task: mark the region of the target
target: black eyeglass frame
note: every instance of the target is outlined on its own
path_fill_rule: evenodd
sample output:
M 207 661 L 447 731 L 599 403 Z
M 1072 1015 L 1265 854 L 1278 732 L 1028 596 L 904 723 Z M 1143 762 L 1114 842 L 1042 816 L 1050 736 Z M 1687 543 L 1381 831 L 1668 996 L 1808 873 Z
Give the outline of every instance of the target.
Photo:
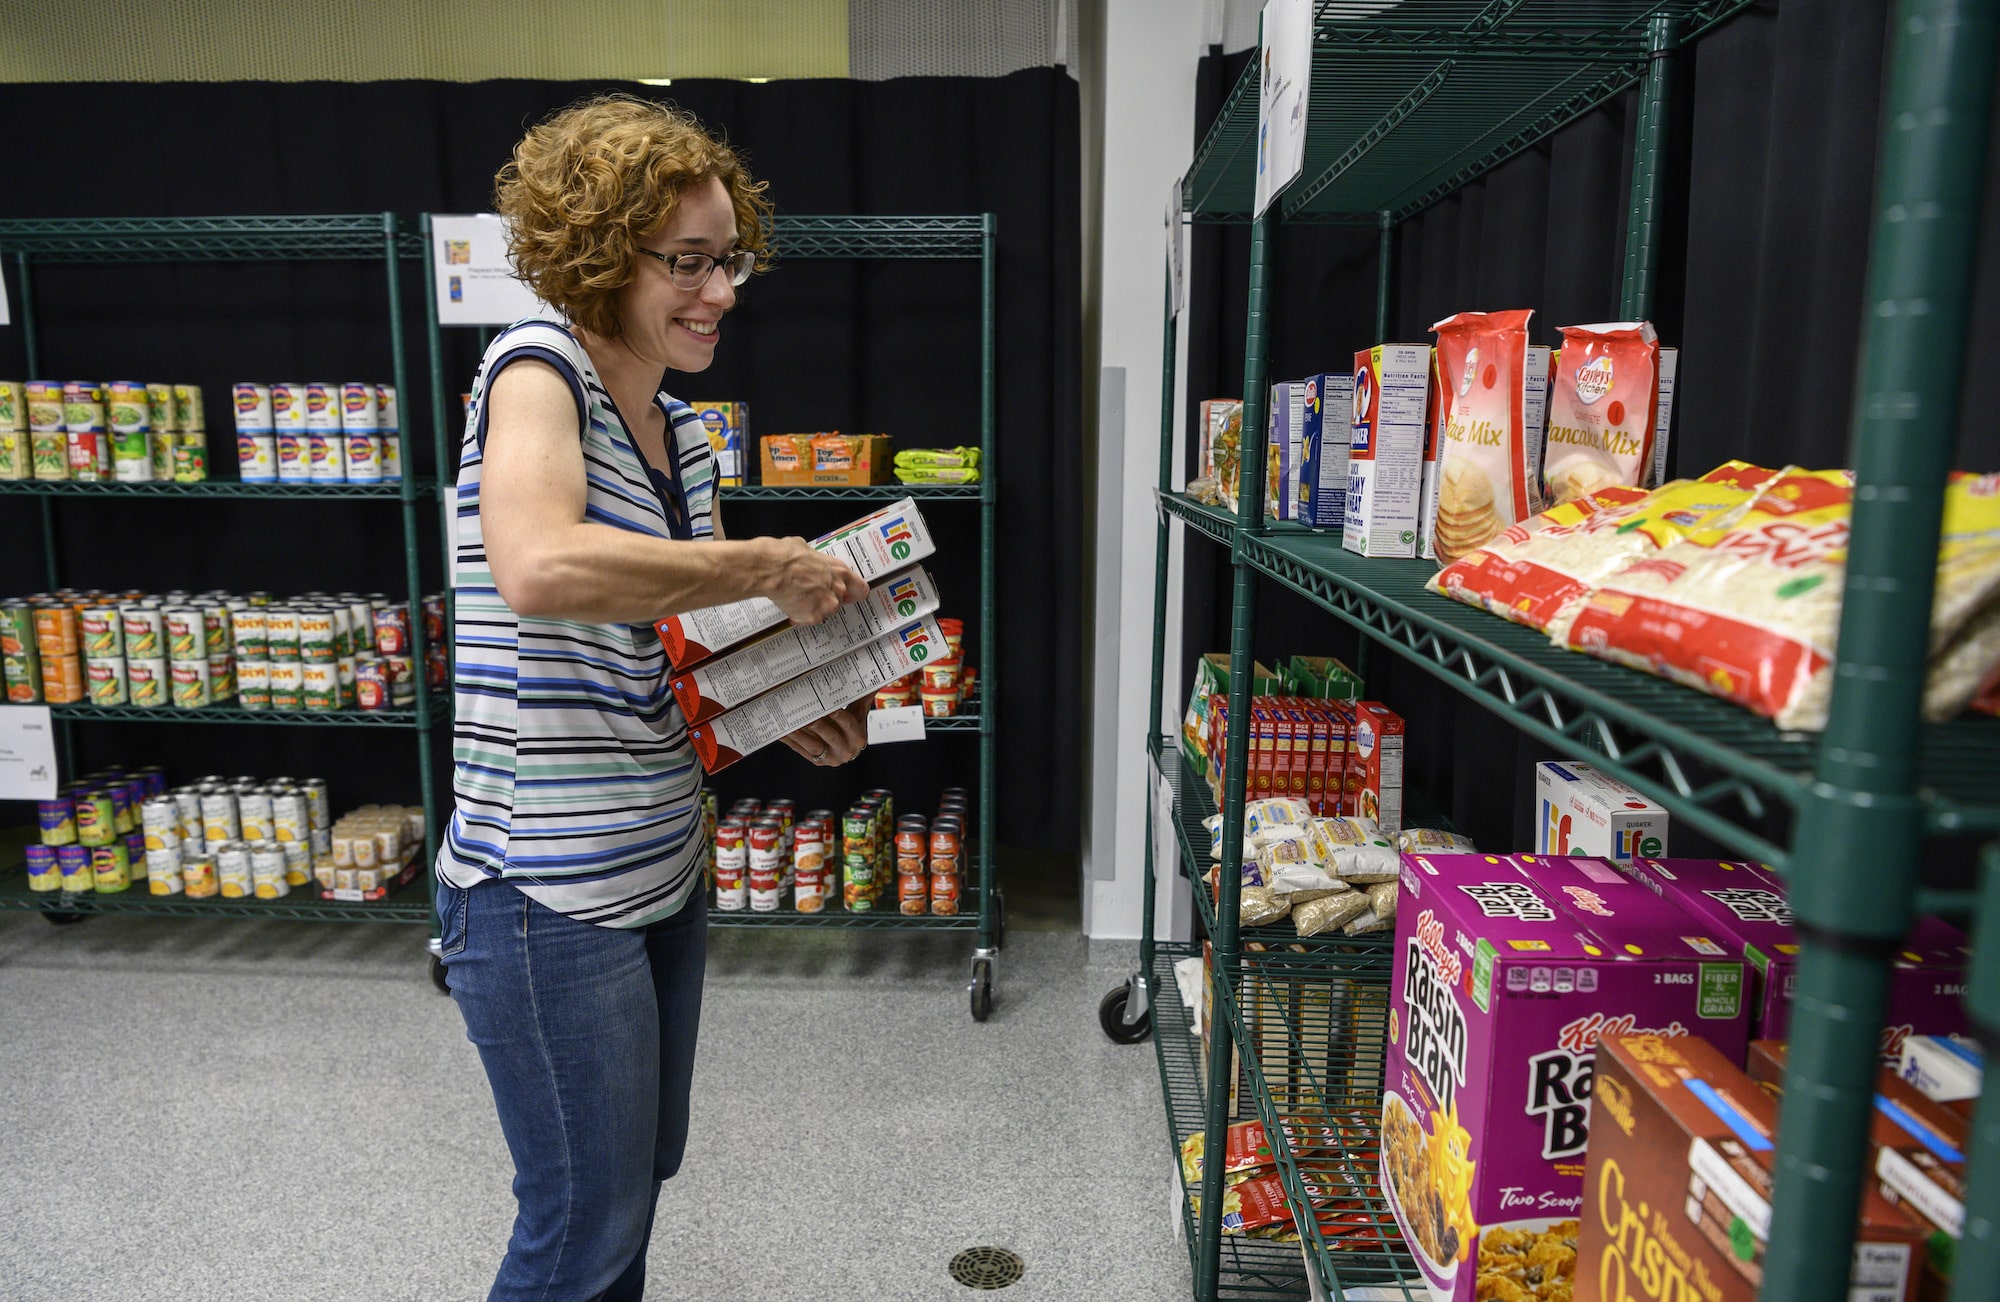
M 755 267 L 757 256 L 754 251 L 740 249 L 719 257 L 696 251 L 690 251 L 669 255 L 635 244 L 635 250 L 667 265 L 670 277 L 678 289 L 691 290 L 705 285 L 719 267 L 728 267 L 731 287 L 739 287 L 746 282 Z M 685 280 L 680 264 L 691 260 L 701 260 L 708 264 L 699 274 L 689 273 Z

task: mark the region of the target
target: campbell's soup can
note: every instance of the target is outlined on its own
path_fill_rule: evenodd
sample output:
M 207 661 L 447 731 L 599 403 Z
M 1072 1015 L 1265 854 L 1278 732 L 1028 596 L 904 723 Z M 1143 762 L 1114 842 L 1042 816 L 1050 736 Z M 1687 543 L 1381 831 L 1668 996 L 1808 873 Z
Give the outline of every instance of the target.
M 724 818 L 717 823 L 715 876 L 718 908 L 725 911 L 743 911 L 747 906 L 747 880 L 748 858 L 747 826 L 739 820 Z
M 823 911 L 826 903 L 828 873 L 824 867 L 810 868 L 796 866 L 794 872 L 793 894 L 795 910 L 801 913 L 814 913 Z
M 898 891 L 900 911 L 903 915 L 918 916 L 927 912 L 929 892 L 929 876 L 924 872 L 898 873 Z
M 930 912 L 938 916 L 955 916 L 959 913 L 960 879 L 956 873 L 943 874 L 933 873 L 930 879 Z
M 752 912 L 776 912 L 781 906 L 783 895 L 783 885 L 781 869 L 775 862 L 763 865 L 756 864 L 753 854 L 753 863 L 748 872 L 747 879 L 749 907 Z

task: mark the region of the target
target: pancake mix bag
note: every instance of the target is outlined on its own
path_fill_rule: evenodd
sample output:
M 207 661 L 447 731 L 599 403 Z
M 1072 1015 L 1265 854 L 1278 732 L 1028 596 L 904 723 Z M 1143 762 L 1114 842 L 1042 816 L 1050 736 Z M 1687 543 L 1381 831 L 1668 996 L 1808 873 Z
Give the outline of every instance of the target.
M 1439 461 L 1432 543 L 1438 560 L 1445 565 L 1488 543 L 1510 526 L 1541 512 L 1539 446 L 1546 410 L 1549 350 L 1528 344 L 1529 309 L 1489 313 L 1460 313 L 1434 324 L 1439 388 L 1449 407 L 1439 440 Z
M 1613 486 L 1641 487 L 1652 472 L 1659 402 L 1660 350 L 1653 327 L 1645 321 L 1562 327 L 1562 346 L 1555 360 L 1548 402 L 1548 426 L 1542 468 L 1549 502 L 1554 506 Z

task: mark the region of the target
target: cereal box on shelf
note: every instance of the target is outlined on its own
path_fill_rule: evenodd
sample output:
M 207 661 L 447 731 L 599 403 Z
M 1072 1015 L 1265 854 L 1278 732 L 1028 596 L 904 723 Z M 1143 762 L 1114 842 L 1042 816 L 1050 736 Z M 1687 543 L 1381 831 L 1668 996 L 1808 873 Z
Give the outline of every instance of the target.
M 1583 1195 L 1583 1161 L 1590 1130 L 1595 1056 L 1601 1036 L 1628 1033 L 1707 1037 L 1740 1058 L 1747 1032 L 1742 963 L 1689 944 L 1676 934 L 1676 914 L 1607 864 L 1586 861 L 1526 866 L 1498 855 L 1403 855 L 1394 948 L 1382 1154 L 1383 1186 L 1434 1300 L 1458 1302 L 1502 1296 L 1552 1300 L 1566 1296 Z
M 1347 373 L 1324 373 L 1306 378 L 1302 440 L 1304 458 L 1299 488 L 1299 521 L 1313 527 L 1343 529 L 1352 437 L 1353 377 Z
M 1600 1051 L 1593 1129 L 1584 1184 L 1589 1193 L 1575 1240 L 1574 1293 L 1579 1302 L 1633 1302 L 1637 1299 L 1699 1299 L 1703 1302 L 1754 1302 L 1761 1285 L 1772 1210 L 1777 1115 L 1773 1101 L 1723 1054 L 1699 1040 L 1634 1034 L 1607 1037 Z M 1908 1302 L 1915 1297 L 1925 1253 L 1923 1230 L 1871 1188 L 1860 1206 L 1850 1278 L 1849 1302 Z
M 1537 813 L 1536 853 L 1596 855 L 1623 862 L 1638 854 L 1658 858 L 1667 854 L 1668 815 L 1664 808 L 1627 785 L 1583 763 L 1549 761 L 1536 765 Z
M 1394 835 L 1402 826 L 1405 720 L 1379 701 L 1358 701 L 1353 707 L 1353 719 L 1343 807 L 1346 814 L 1373 819 L 1384 833 Z
M 1416 555 L 1416 537 L 1430 386 L 1430 349 L 1424 345 L 1382 345 L 1355 354 L 1348 486 L 1343 505 L 1343 548 L 1369 556 L 1412 557 Z

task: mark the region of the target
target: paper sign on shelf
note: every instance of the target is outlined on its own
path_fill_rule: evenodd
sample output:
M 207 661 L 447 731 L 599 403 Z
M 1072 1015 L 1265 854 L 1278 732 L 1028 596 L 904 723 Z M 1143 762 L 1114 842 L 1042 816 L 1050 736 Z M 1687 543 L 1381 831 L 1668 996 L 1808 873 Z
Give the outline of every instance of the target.
M 51 712 L 47 706 L 0 706 L 0 799 L 53 799 L 57 793 L 57 765 Z
M 870 746 L 894 742 L 921 741 L 925 739 L 925 716 L 921 706 L 870 709 L 867 715 L 867 741 Z
M 1183 218 L 1184 196 L 1182 179 L 1177 177 L 1171 186 L 1166 213 L 1167 239 L 1167 257 L 1171 288 L 1171 315 L 1178 318 L 1184 303 L 1184 245 Z
M 1179 856 L 1172 783 L 1160 772 L 1156 760 L 1153 766 L 1154 788 L 1154 803 L 1152 825 L 1154 873 L 1158 876 L 1171 876 L 1176 874 Z
M 1303 170 L 1313 31 L 1311 0 L 1270 0 L 1263 9 L 1257 162 L 1254 214 L 1262 217 L 1273 201 Z
M 11 324 L 10 311 L 6 289 L 4 267 L 0 267 L 0 326 Z
M 438 318 L 441 325 L 507 325 L 543 310 L 543 304 L 517 276 L 508 253 L 504 220 L 497 214 L 483 213 L 467 215 L 432 215 L 431 234 Z

